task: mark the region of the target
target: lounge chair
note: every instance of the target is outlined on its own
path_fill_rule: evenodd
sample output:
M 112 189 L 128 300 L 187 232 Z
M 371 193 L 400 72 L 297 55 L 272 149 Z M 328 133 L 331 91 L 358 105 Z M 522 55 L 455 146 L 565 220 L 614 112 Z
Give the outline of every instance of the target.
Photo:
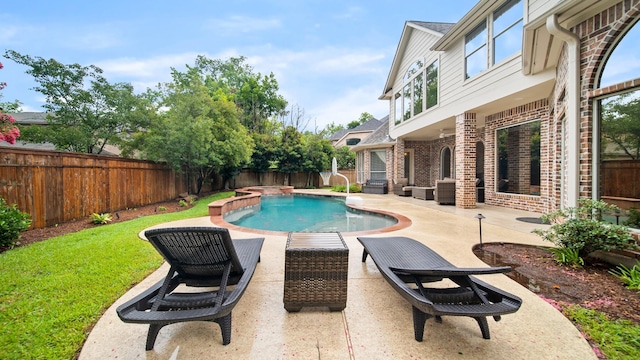
M 152 229 L 145 232 L 145 236 L 170 265 L 170 269 L 164 280 L 160 281 L 150 288 L 117 308 L 117 314 L 123 322 L 150 324 L 146 344 L 146 350 L 151 350 L 161 328 L 174 323 L 192 321 L 214 321 L 220 325 L 224 345 L 230 344 L 231 334 L 231 312 L 243 294 L 260 259 L 260 253 L 264 238 L 232 240 L 227 229 L 211 227 L 187 227 L 177 228 Z M 181 284 L 197 287 L 209 287 L 199 292 L 173 292 Z
M 440 323 L 442 315 L 455 316 L 465 316 L 474 318 L 480 326 L 483 338 L 490 339 L 490 334 L 486 316 L 492 316 L 498 322 L 501 315 L 517 312 L 522 302 L 520 298 L 479 280 L 472 275 L 504 273 L 510 271 L 511 267 L 465 268 L 456 267 L 425 245 L 408 237 L 389 237 L 383 238 L 357 237 L 364 247 L 362 262 L 370 255 L 382 275 L 393 288 L 412 305 L 415 341 L 422 341 L 425 323 L 428 318 L 433 317 Z M 436 288 L 426 287 L 423 283 L 436 282 L 444 279 L 449 279 L 458 286 L 446 288 Z

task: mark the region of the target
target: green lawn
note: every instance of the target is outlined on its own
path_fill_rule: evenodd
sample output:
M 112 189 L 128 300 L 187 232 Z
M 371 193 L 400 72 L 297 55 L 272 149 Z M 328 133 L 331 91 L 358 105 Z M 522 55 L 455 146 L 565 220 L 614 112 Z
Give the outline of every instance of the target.
M 0 359 L 71 359 L 77 356 L 90 330 L 107 308 L 130 288 L 162 265 L 162 259 L 152 246 L 138 238 L 138 233 L 149 226 L 170 221 L 207 215 L 209 202 L 234 195 L 231 191 L 200 199 L 193 208 L 180 212 L 154 215 L 120 223 L 102 226 L 57 237 L 8 251 L 0 255 L 0 325 L 2 332 L 0 339 Z

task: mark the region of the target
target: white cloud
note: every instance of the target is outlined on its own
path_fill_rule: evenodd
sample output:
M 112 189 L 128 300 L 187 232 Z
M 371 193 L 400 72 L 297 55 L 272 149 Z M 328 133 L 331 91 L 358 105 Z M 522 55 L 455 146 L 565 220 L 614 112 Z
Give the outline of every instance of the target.
M 71 36 L 65 39 L 67 46 L 74 48 L 85 50 L 95 50 L 111 48 L 121 44 L 119 37 L 111 31 L 102 31 L 104 32 L 96 31 L 86 32 L 81 31 L 81 33 L 76 36 Z
M 3 25 L 2 31 L 0 31 L 0 43 L 6 44 L 11 42 L 16 36 L 19 32 L 19 28 L 15 26 L 7 25 Z
M 267 30 L 282 27 L 281 20 L 274 18 L 265 18 L 241 16 L 230 16 L 229 18 L 223 19 L 211 19 L 206 23 L 205 28 L 214 31 L 223 33 L 224 35 L 243 34 L 254 32 Z
M 365 10 L 361 7 L 355 6 L 350 6 L 342 13 L 335 14 L 333 17 L 335 19 L 351 19 L 356 18 L 363 14 Z
M 96 63 L 97 66 L 104 70 L 106 74 L 118 77 L 125 77 L 134 79 L 149 78 L 161 80 L 170 76 L 170 67 L 180 68 L 187 64 L 192 64 L 199 53 L 188 53 L 174 54 L 158 56 L 144 59 L 126 58 L 111 59 Z
M 95 64 L 105 71 L 105 76 L 111 81 L 126 81 L 131 83 L 137 91 L 153 88 L 160 82 L 170 81 L 170 66 L 180 69 L 186 64 L 192 64 L 198 54 L 213 59 L 227 59 L 241 54 L 247 57 L 247 63 L 253 67 L 255 71 L 264 74 L 273 72 L 280 86 L 280 93 L 291 105 L 296 104 L 305 110 L 305 115 L 312 120 L 310 127 L 317 126 L 320 130 L 330 123 L 345 124 L 360 117 L 361 113 L 366 111 L 377 117 L 384 117 L 388 112 L 388 104 L 377 99 L 386 79 L 388 70 L 387 57 L 379 50 L 360 48 L 347 49 L 343 48 L 327 47 L 311 50 L 297 51 L 275 48 L 271 45 L 241 49 L 226 49 L 216 54 L 210 54 L 190 52 L 158 56 L 144 59 L 140 58 L 122 58 L 106 60 Z
M 378 100 L 380 89 L 374 85 L 363 87 L 350 89 L 331 97 L 323 99 L 320 103 L 316 103 L 313 108 L 308 110 L 308 115 L 316 120 L 316 124 L 319 129 L 323 128 L 328 124 L 332 122 L 345 125 L 351 121 L 359 119 L 361 114 L 365 112 L 371 113 L 375 117 L 379 119 L 387 115 L 389 110 L 388 102 L 384 101 Z

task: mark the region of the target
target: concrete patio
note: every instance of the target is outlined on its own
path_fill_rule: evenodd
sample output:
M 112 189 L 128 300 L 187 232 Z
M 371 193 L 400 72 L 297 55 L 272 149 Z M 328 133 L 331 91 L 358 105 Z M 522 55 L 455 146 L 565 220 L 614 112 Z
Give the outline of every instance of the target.
M 524 302 L 519 312 L 503 316 L 499 323 L 489 319 L 491 340 L 482 339 L 476 320 L 466 317 L 444 317 L 442 324 L 428 319 L 423 343 L 414 341 L 411 306 L 386 283 L 371 260 L 361 263 L 362 247 L 353 234 L 343 234 L 349 249 L 348 296 L 346 308 L 341 312 L 331 312 L 323 308 L 306 308 L 298 313 L 288 313 L 283 306 L 284 264 L 286 235 L 258 235 L 265 237 L 260 263 L 246 292 L 233 312 L 232 338 L 229 345 L 223 346 L 219 327 L 216 323 L 195 322 L 170 325 L 161 330 L 153 350 L 146 352 L 144 348 L 148 326 L 122 323 L 116 315 L 115 308 L 165 276 L 168 269 L 166 264 L 132 289 L 110 307 L 92 330 L 80 354 L 79 359 L 214 359 L 219 358 L 242 359 L 453 359 L 597 359 L 589 345 L 569 320 L 538 296 L 504 275 L 487 275 L 480 278 L 520 297 Z M 530 230 L 544 226 L 518 221 L 517 217 L 539 217 L 540 214 L 488 206 L 480 203 L 476 209 L 459 209 L 453 206 L 441 206 L 434 202 L 393 195 L 356 194 L 363 199 L 363 207 L 394 212 L 408 217 L 413 224 L 403 229 L 371 236 L 407 236 L 423 242 L 457 266 L 482 267 L 487 266 L 472 253 L 472 246 L 478 243 L 478 220 L 473 217 L 480 212 L 487 218 L 482 221 L 483 242 L 508 242 L 549 246 Z M 208 216 L 164 225 L 179 226 L 211 226 Z M 256 237 L 256 233 L 231 229 L 233 238 Z

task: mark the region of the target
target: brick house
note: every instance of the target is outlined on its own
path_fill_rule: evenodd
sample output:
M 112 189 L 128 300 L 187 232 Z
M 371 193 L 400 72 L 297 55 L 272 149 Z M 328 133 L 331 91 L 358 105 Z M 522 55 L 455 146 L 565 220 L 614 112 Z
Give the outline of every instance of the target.
M 640 0 L 481 0 L 456 24 L 406 21 L 381 98 L 389 103 L 388 135 L 393 144 L 384 148 L 384 158 L 374 154 L 382 154 L 380 144 L 369 145 L 363 142 L 352 149 L 358 153 L 356 167 L 362 170 L 359 182 L 372 177 L 371 169 L 390 169 L 383 173 L 379 170 L 374 175 L 389 180 L 404 178 L 419 186 L 433 186 L 438 179 L 452 178 L 456 180 L 456 206 L 464 208 L 476 207 L 476 187 L 479 182 L 484 185 L 486 204 L 539 212 L 545 212 L 576 205 L 579 198 L 606 198 L 623 197 L 631 201 L 640 201 L 640 160 L 624 149 L 628 144 L 616 143 L 610 125 L 612 117 L 611 104 L 630 103 L 629 99 L 640 99 L 640 68 L 626 52 L 639 53 L 634 49 L 640 36 L 640 25 L 634 27 L 640 17 Z M 623 187 L 612 186 L 605 173 L 611 166 L 607 159 L 615 157 L 609 151 L 629 154 L 629 171 L 616 173 L 631 177 Z

